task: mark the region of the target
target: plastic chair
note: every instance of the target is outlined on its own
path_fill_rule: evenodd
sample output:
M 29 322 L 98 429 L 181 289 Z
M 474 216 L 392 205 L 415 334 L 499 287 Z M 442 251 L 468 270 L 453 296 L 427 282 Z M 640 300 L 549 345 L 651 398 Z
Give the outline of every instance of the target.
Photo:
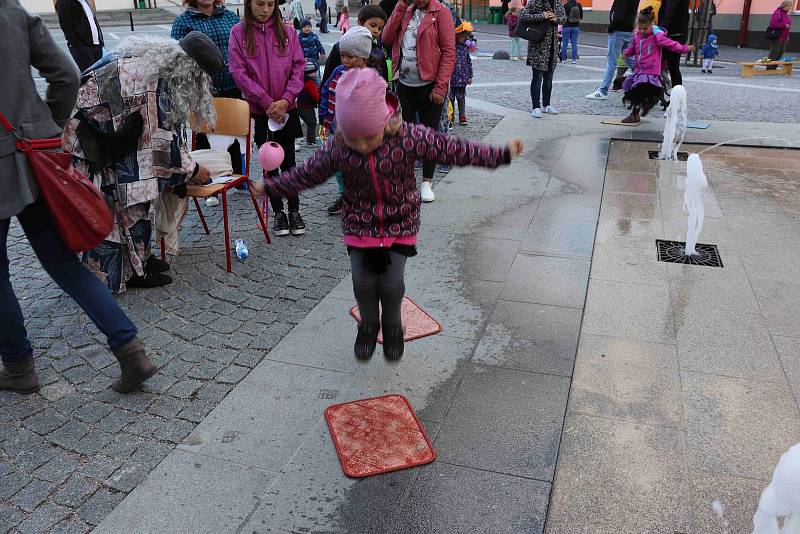
M 192 185 L 187 186 L 187 196 L 192 198 L 206 234 L 210 234 L 209 229 L 198 200 L 220 195 L 222 200 L 223 216 L 226 252 L 227 272 L 232 272 L 231 251 L 231 243 L 229 229 L 227 192 L 243 183 L 247 183 L 249 179 L 251 150 L 251 118 L 248 104 L 242 100 L 227 98 L 215 98 L 214 101 L 217 117 L 216 125 L 211 130 L 201 130 L 201 132 L 234 137 L 245 137 L 246 154 L 243 163 L 244 175 L 235 175 L 232 181 L 222 184 L 208 185 L 204 186 Z M 252 189 L 248 183 L 248 190 L 259 221 L 259 226 L 263 231 L 267 243 L 271 245 L 271 239 L 267 230 L 268 218 L 266 210 L 262 211 Z M 162 260 L 165 256 L 165 243 L 161 239 Z M 192 143 L 193 149 L 195 144 L 195 131 L 192 135 Z

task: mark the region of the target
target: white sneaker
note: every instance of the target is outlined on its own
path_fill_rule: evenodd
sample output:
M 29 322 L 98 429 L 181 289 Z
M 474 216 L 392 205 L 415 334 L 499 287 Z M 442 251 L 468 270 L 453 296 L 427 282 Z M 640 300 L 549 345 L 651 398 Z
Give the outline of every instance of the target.
M 217 197 L 211 196 L 213 197 L 208 197 L 205 201 L 206 206 L 210 207 L 214 207 L 219 205 L 220 203 L 219 199 Z
M 577 63 L 577 61 L 576 60 L 572 60 L 572 65 L 576 65 Z
M 585 96 L 586 99 L 599 100 L 604 100 L 608 99 L 608 95 L 604 94 L 598 89 L 593 93 Z
M 542 110 L 539 108 L 535 108 L 532 112 L 533 119 L 534 118 L 542 118 Z
M 558 111 L 552 106 L 548 105 L 544 110 L 545 113 L 554 115 L 558 114 Z
M 511 60 L 513 61 L 517 61 L 520 59 L 517 57 L 512 57 Z
M 432 190 L 431 182 L 423 181 L 421 185 L 420 191 L 421 195 L 421 200 L 424 202 L 432 202 L 435 200 L 435 196 Z

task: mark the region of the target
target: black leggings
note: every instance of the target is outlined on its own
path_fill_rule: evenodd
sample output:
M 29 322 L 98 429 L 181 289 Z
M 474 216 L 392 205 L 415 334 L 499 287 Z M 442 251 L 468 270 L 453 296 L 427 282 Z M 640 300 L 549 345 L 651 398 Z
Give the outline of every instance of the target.
M 401 306 L 405 291 L 404 278 L 404 272 L 407 256 L 393 251 L 389 251 L 390 262 L 385 273 L 377 274 L 365 265 L 365 260 L 368 253 L 363 249 L 351 248 L 350 255 L 354 295 L 358 304 L 363 324 L 377 325 L 379 321 L 379 302 L 382 313 L 382 324 L 385 332 L 387 328 L 401 326 Z
M 450 101 L 453 106 L 453 111 L 455 115 L 456 109 L 456 102 L 458 106 L 458 111 L 459 117 L 466 117 L 465 97 L 466 93 L 466 87 L 451 87 L 450 92 Z
M 315 108 L 298 108 L 298 112 L 302 120 L 306 125 L 307 132 L 306 137 L 306 141 L 310 144 L 314 143 L 316 139 L 317 121 L 317 114 Z
M 296 109 L 289 112 L 290 117 L 285 128 L 274 133 L 268 129 L 268 118 L 264 116 L 254 116 L 254 137 L 255 143 L 259 147 L 266 142 L 273 141 L 279 144 L 284 149 L 284 159 L 280 166 L 280 171 L 277 169 L 268 173 L 269 176 L 276 176 L 282 171 L 286 171 L 296 166 L 295 153 L 295 130 L 299 128 L 299 118 Z M 274 213 L 285 210 L 282 197 L 269 195 L 271 207 Z M 299 211 L 299 195 L 286 196 L 289 211 Z
M 552 84 L 554 74 L 554 70 L 542 71 L 534 68 L 530 88 L 532 108 L 535 109 L 549 106 L 551 102 Z M 540 101 L 540 93 L 541 95 L 541 104 Z
M 434 129 L 438 130 L 440 120 L 442 113 L 442 104 L 436 104 L 429 99 L 434 87 L 434 83 L 419 87 L 410 87 L 398 82 L 397 87 L 398 96 L 401 102 L 403 121 L 411 123 L 416 123 L 419 115 L 419 122 L 424 125 Z M 432 179 L 436 166 L 436 161 L 426 160 L 423 163 L 423 178 Z
M 668 69 L 670 74 L 671 86 L 682 85 L 682 76 L 680 70 L 680 63 L 682 55 L 668 50 L 663 50 L 663 56 L 667 63 Z

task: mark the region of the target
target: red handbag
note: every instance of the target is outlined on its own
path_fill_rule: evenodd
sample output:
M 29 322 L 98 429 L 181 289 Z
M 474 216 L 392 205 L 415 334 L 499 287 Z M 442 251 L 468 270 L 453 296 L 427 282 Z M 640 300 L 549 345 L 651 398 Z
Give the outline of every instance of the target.
M 72 166 L 72 154 L 62 151 L 62 142 L 60 138 L 30 140 L 22 137 L 4 115 L 0 111 L 0 122 L 6 131 L 17 138 L 16 149 L 25 154 L 37 183 L 41 196 L 53 220 L 57 231 L 69 249 L 75 252 L 87 251 L 102 243 L 111 232 L 113 227 L 113 217 L 104 196 L 85 175 Z

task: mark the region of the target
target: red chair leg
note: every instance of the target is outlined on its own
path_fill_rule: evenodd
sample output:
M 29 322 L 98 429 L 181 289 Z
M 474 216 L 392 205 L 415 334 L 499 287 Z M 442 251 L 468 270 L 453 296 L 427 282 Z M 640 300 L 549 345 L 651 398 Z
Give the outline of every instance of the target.
M 227 272 L 230 273 L 232 272 L 231 258 L 231 252 L 229 230 L 228 212 L 227 197 L 226 190 L 222 190 L 222 194 L 223 216 L 225 239 L 226 254 L 227 268 Z
M 199 203 L 196 197 L 192 197 L 196 208 L 198 212 L 201 222 L 204 228 L 206 234 L 209 235 L 210 231 L 207 224 L 202 211 L 200 207 Z
M 162 237 L 160 240 L 161 255 L 161 259 L 162 261 L 166 261 L 165 241 L 165 238 Z
M 259 207 L 257 198 L 250 187 L 248 185 L 248 189 L 256 212 L 259 220 L 259 225 L 263 231 L 265 237 L 268 244 L 271 244 L 271 239 L 268 232 L 267 225 L 266 216 L 266 212 L 262 212 L 261 208 Z

